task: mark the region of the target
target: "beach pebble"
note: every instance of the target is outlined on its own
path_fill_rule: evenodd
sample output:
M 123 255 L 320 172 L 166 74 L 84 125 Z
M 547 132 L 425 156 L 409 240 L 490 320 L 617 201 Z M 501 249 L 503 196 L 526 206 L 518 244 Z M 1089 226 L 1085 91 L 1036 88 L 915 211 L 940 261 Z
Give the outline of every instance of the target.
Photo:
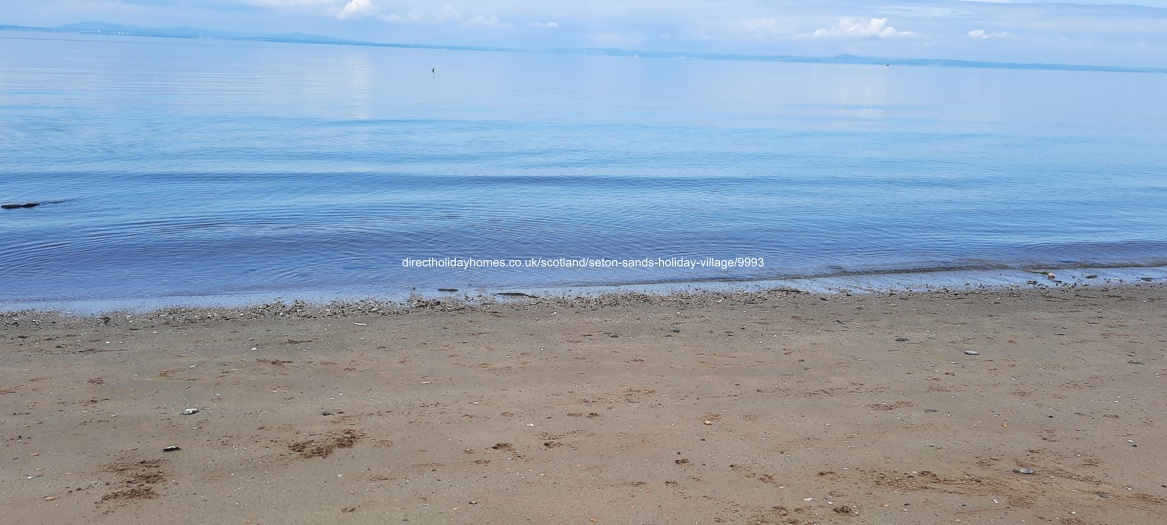
M 167 446 L 162 449 L 163 452 L 171 452 L 181 450 L 181 448 L 177 446 Z
M 972 350 L 965 350 L 964 353 L 966 355 L 973 355 L 971 356 L 979 355 L 979 352 Z
M 703 424 L 709 426 L 713 424 L 714 423 L 710 420 L 705 420 Z
M 182 411 L 183 416 L 184 415 L 191 415 L 195 414 L 199 412 L 199 409 L 195 408 L 187 408 Z
M 1012 472 L 1019 474 L 1031 475 L 1036 473 L 1036 471 L 1032 469 L 1028 468 L 1015 468 Z

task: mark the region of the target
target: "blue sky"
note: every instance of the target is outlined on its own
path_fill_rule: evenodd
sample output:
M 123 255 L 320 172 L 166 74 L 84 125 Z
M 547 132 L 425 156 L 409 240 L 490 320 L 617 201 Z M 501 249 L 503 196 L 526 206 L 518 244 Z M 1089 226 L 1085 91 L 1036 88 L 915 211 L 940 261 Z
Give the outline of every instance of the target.
M 538 49 L 562 47 L 596 47 L 664 51 L 831 56 L 842 53 L 898 58 L 942 58 L 1013 62 L 1053 62 L 1078 64 L 1167 67 L 1167 0 L 1133 0 L 1127 3 L 1096 1 L 1087 3 L 932 0 L 815 1 L 763 0 L 455 0 L 449 1 L 379 0 L 4 0 L 0 23 L 41 26 L 96 21 L 152 27 L 188 26 L 229 31 L 300 32 L 387 43 L 496 46 Z

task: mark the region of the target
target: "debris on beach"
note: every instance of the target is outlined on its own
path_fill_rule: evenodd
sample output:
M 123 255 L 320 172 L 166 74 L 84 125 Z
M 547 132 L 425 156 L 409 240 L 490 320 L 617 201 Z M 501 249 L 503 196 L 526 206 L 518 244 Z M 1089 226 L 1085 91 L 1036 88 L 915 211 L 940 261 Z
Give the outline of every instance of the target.
M 1036 473 L 1035 469 L 1025 468 L 1016 468 L 1011 471 L 1018 474 L 1031 475 Z
M 978 352 L 974 350 L 965 350 L 963 354 L 972 356 L 979 355 L 979 352 Z
M 199 412 L 199 408 L 187 408 L 182 411 L 183 416 L 184 415 L 191 415 L 195 414 Z
M 162 449 L 163 452 L 171 452 L 180 450 L 182 449 L 178 446 L 167 446 Z

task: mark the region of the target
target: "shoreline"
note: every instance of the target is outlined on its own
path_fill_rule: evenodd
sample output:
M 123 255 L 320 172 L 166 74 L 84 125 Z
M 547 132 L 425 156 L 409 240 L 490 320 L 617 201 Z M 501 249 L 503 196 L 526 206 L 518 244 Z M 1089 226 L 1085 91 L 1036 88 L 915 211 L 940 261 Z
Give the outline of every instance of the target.
M 1096 286 L 1123 286 L 1144 283 L 1167 282 L 1167 266 L 1126 266 L 1122 267 L 1073 267 L 1044 270 L 1020 269 L 926 269 L 910 271 L 846 272 L 828 275 L 779 279 L 676 282 L 559 287 L 507 287 L 468 290 L 440 288 L 422 292 L 414 290 L 407 294 L 378 294 L 371 292 L 355 295 L 320 292 L 292 295 L 284 293 L 245 293 L 228 295 L 133 298 L 5 301 L 0 303 L 0 317 L 25 312 L 41 312 L 67 316 L 98 317 L 115 313 L 141 315 L 161 310 L 178 309 L 238 311 L 277 308 L 284 304 L 302 305 L 301 308 L 350 310 L 377 309 L 404 310 L 423 304 L 438 303 L 471 306 L 529 300 L 569 301 L 621 295 L 642 295 L 660 297 L 677 295 L 765 293 L 784 290 L 815 294 L 955 291 L 1066 288 Z

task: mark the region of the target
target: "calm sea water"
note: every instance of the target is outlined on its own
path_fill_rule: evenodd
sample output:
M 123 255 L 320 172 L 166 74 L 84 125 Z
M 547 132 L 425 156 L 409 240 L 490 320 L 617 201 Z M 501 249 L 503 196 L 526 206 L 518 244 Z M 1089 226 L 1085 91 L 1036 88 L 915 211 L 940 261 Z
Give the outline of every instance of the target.
M 769 63 L 405 49 L 197 40 L 32 35 L 0 38 L 0 202 L 45 202 L 40 207 L 0 211 L 0 305 L 60 305 L 75 301 L 188 301 L 198 298 L 393 296 L 451 288 L 472 292 L 640 283 L 775 279 L 857 272 L 943 268 L 1017 268 L 1167 265 L 1167 75 Z M 514 268 L 403 267 L 405 258 L 524 260 Z M 621 267 L 630 260 L 661 261 L 754 258 L 749 267 Z M 531 258 L 608 259 L 618 266 L 594 268 L 526 267 Z

